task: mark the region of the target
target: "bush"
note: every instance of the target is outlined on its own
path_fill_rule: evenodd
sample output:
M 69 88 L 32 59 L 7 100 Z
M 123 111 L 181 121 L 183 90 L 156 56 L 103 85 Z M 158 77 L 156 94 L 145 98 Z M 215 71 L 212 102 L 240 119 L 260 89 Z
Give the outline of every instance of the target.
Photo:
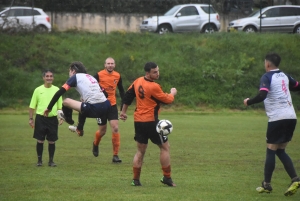
M 171 34 L 165 35 L 116 32 L 107 35 L 94 33 L 80 32 L 70 32 L 72 33 L 26 34 L 10 36 L 5 34 L 0 34 L 2 41 L 0 45 L 0 61 L 6 68 L 2 68 L 0 88 L 0 108 L 18 105 L 28 105 L 34 89 L 43 83 L 41 73 L 43 69 L 48 68 L 54 70 L 55 75 L 54 85 L 61 87 L 68 78 L 68 66 L 73 61 L 82 61 L 87 68 L 89 73 L 93 75 L 103 68 L 103 63 L 108 56 L 116 59 L 116 71 L 121 72 L 124 88 L 127 89 L 133 80 L 144 75 L 143 67 L 146 62 L 151 61 L 156 62 L 160 69 L 160 78 L 158 82 L 167 93 L 171 87 L 177 87 L 179 96 L 176 96 L 175 105 L 197 109 L 198 106 L 207 106 L 213 108 L 246 109 L 243 105 L 243 99 L 257 95 L 261 75 L 265 72 L 263 63 L 265 54 L 271 51 L 278 52 L 282 57 L 282 62 L 280 68 L 294 77 L 300 79 L 300 73 L 297 69 L 299 56 L 298 50 L 299 36 L 289 34 L 256 34 L 234 33 L 199 34 L 194 33 L 188 34 Z M 75 91 L 66 92 L 66 96 L 78 99 L 80 95 Z M 296 108 L 300 107 L 300 102 L 296 96 L 293 100 Z M 250 108 L 262 108 L 264 104 L 258 104 Z M 298 93 L 293 93 L 294 97 Z

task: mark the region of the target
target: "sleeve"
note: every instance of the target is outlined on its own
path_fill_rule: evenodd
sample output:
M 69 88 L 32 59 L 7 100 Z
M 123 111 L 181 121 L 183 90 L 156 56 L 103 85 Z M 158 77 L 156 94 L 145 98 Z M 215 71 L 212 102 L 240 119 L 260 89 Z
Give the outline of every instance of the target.
M 271 82 L 268 76 L 266 75 L 268 74 L 264 74 L 261 78 L 260 83 L 260 90 L 269 91 L 270 89 L 270 84 Z
M 63 87 L 61 87 L 54 95 L 47 108 L 47 109 L 52 110 L 53 105 L 57 102 L 66 91 L 67 90 Z
M 62 109 L 62 98 L 61 95 L 57 102 L 57 109 L 60 110 Z
M 154 98 L 161 102 L 161 103 L 168 104 L 172 103 L 174 100 L 174 96 L 171 94 L 166 93 L 162 91 L 161 87 L 158 83 L 154 88 L 153 86 L 153 93 L 152 93 Z
M 250 99 L 247 101 L 247 105 L 251 105 L 254 104 L 264 101 L 267 96 L 268 92 L 269 91 L 264 90 L 260 90 L 259 92 L 254 98 Z
M 121 75 L 117 86 L 118 88 L 121 99 L 122 101 L 125 93 L 125 92 L 122 82 L 122 80 Z
M 32 96 L 30 103 L 29 108 L 36 109 L 37 103 L 37 99 L 36 95 L 37 93 L 37 89 L 35 89 Z
M 300 86 L 298 82 L 299 81 L 294 80 L 291 76 L 287 75 L 287 76 L 289 80 L 289 87 L 290 91 L 300 91 Z
M 126 92 L 123 98 L 122 105 L 124 104 L 129 105 L 131 105 L 132 102 L 136 96 L 134 88 L 134 84 L 132 84 Z
M 98 84 L 100 80 L 99 77 L 98 73 L 97 73 L 93 76 L 98 82 Z

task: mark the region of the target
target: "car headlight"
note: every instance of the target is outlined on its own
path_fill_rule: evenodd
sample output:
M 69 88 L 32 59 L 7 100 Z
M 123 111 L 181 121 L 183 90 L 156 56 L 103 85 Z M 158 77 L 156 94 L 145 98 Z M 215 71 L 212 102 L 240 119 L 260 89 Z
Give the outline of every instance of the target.
M 235 26 L 239 25 L 240 21 L 241 20 L 235 20 L 237 21 L 233 21 L 229 23 L 229 26 L 234 26 L 235 24 Z

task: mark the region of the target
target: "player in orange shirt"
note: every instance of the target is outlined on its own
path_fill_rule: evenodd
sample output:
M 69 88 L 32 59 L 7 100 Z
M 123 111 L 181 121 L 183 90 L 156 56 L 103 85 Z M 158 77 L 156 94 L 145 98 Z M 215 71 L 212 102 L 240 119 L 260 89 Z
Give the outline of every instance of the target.
M 163 92 L 160 85 L 154 81 L 159 78 L 159 68 L 154 62 L 149 62 L 144 65 L 145 76 L 139 78 L 134 81 L 125 94 L 123 101 L 123 107 L 119 118 L 125 121 L 127 118 L 126 112 L 129 105 L 131 105 L 132 101 L 136 98 L 136 108 L 134 114 L 134 120 L 135 136 L 134 138 L 137 144 L 137 151 L 133 160 L 133 180 L 131 184 L 133 186 L 141 186 L 140 179 L 140 175 L 144 157 L 148 144 L 149 139 L 160 148 L 160 162 L 162 167 L 163 175 L 161 182 L 169 186 L 177 186 L 173 182 L 171 178 L 170 151 L 170 147 L 167 136 L 160 135 L 156 130 L 156 124 L 159 122 L 158 115 L 161 103 L 166 104 L 172 103 L 177 92 L 176 88 L 171 88 L 170 94 Z
M 116 95 L 116 88 L 118 88 L 121 99 L 123 98 L 125 92 L 122 83 L 122 79 L 120 74 L 114 70 L 115 68 L 115 62 L 113 58 L 110 57 L 105 60 L 104 69 L 99 71 L 94 77 L 98 81 L 100 86 L 107 92 L 108 96 L 107 98 L 110 102 L 112 107 L 107 118 L 108 122 L 109 121 L 112 132 L 113 155 L 112 162 L 117 163 L 121 163 L 122 161 L 118 156 L 119 149 L 120 145 L 120 135 L 118 127 L 118 113 Z M 96 158 L 99 154 L 99 144 L 102 138 L 106 133 L 107 125 L 102 123 L 101 119 L 97 119 L 98 123 L 100 129 L 96 131 L 95 135 L 95 139 L 93 143 L 93 153 Z

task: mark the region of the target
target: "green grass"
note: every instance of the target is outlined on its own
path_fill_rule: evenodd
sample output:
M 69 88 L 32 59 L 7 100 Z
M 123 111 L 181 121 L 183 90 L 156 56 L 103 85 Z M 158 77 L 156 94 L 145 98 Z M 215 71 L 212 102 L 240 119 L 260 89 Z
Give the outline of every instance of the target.
M 133 137 L 133 126 L 132 113 L 126 122 L 120 121 L 121 145 L 119 156 L 123 159 L 123 164 L 111 164 L 112 150 L 110 129 L 105 137 L 101 141 L 99 157 L 95 158 L 92 154 L 91 147 L 97 125 L 95 119 L 87 119 L 84 137 L 79 137 L 67 130 L 68 124 L 63 124 L 59 129 L 59 139 L 56 144 L 55 160 L 57 167 L 53 168 L 47 167 L 48 156 L 47 143 L 44 147 L 44 167 L 36 167 L 36 153 L 35 148 L 36 142 L 32 137 L 33 130 L 28 126 L 28 114 L 1 114 L 0 161 L 0 200 L 28 200 L 32 201 L 37 200 L 125 200 L 162 200 L 241 201 L 249 201 L 256 200 L 265 201 L 300 200 L 300 192 L 291 197 L 286 198 L 283 194 L 289 184 L 290 180 L 278 158 L 272 182 L 273 194 L 258 194 L 255 189 L 263 179 L 263 170 L 265 155 L 265 134 L 267 122 L 267 118 L 263 112 L 246 112 L 190 113 L 170 112 L 164 111 L 159 118 L 167 118 L 173 123 L 174 129 L 169 138 L 171 146 L 172 178 L 178 187 L 172 188 L 163 186 L 159 181 L 162 175 L 159 159 L 159 149 L 150 142 L 145 157 L 141 175 L 142 187 L 130 187 L 132 176 L 132 160 L 136 150 L 136 146 Z M 299 144 L 300 138 L 298 125 L 292 142 L 288 146 L 287 150 L 294 162 L 296 170 L 300 173 L 300 161 Z

